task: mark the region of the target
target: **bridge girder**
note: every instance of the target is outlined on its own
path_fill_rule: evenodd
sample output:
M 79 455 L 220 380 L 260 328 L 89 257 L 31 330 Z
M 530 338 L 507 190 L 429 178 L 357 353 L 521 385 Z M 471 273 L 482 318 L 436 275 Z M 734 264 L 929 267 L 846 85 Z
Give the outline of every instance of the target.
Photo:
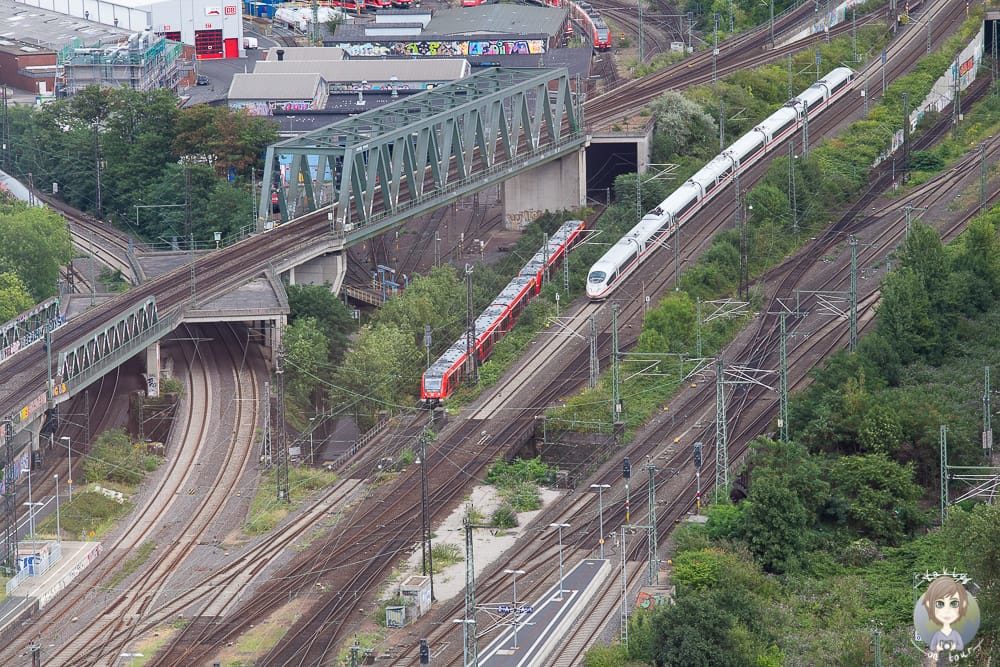
M 344 120 L 267 148 L 264 183 L 260 197 L 258 228 L 266 227 L 271 218 L 272 197 L 277 200 L 281 223 L 330 206 L 332 231 L 353 241 L 373 236 L 402 220 L 527 169 L 544 160 L 577 150 L 584 144 L 580 106 L 571 91 L 566 68 L 544 70 L 493 68 Z

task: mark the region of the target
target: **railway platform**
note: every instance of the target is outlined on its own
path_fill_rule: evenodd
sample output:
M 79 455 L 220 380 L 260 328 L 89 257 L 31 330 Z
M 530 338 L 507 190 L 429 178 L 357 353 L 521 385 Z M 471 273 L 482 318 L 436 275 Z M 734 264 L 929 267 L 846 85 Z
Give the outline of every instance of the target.
M 569 629 L 591 605 L 591 601 L 605 578 L 610 575 L 613 569 L 609 560 L 585 559 L 568 571 L 563 578 L 561 596 L 559 583 L 546 591 L 517 622 L 516 633 L 512 623 L 486 647 L 478 652 L 479 664 L 490 667 L 526 667 L 545 664 L 548 655 L 552 652 Z M 523 603 L 518 603 L 517 607 L 524 608 Z

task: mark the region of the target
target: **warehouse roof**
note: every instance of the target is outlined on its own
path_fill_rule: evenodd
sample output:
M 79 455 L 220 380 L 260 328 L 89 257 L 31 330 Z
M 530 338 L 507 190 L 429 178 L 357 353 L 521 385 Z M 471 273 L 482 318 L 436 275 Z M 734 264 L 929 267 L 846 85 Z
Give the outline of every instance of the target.
M 317 73 L 246 74 L 238 73 L 233 76 L 228 95 L 229 100 L 295 100 L 312 99 L 321 84 L 321 76 Z
M 516 4 L 486 4 L 475 7 L 437 11 L 426 28 L 427 33 L 441 35 L 539 34 L 556 35 L 561 31 L 569 9 Z
M 309 61 L 257 61 L 253 74 L 318 73 L 329 83 L 339 82 L 372 81 L 389 81 L 393 76 L 400 81 L 448 81 L 461 78 L 469 74 L 469 64 L 463 59 L 441 58 L 430 60 L 412 60 L 408 59 L 388 60 Z
M 278 61 L 277 50 L 284 50 L 283 57 L 284 61 L 297 61 L 301 60 L 314 61 L 326 60 L 331 61 L 336 61 L 343 60 L 344 56 L 343 50 L 339 48 L 329 47 L 272 47 L 266 51 L 266 61 Z
M 16 40 L 56 50 L 72 45 L 75 39 L 87 46 L 121 42 L 130 35 L 130 31 L 23 4 L 12 0 L 0 0 L 0 38 L 10 41 Z

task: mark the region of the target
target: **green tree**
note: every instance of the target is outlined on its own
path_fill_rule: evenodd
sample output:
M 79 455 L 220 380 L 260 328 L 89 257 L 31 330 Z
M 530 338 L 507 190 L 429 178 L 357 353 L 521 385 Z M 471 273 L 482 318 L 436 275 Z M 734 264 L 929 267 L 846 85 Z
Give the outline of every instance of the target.
M 34 300 L 39 301 L 56 293 L 60 267 L 67 263 L 73 255 L 69 233 L 63 218 L 50 209 L 28 206 L 21 204 L 8 204 L 0 208 L 0 272 L 10 272 L 16 274 L 27 288 Z
M 651 352 L 681 352 L 693 349 L 696 323 L 696 310 L 694 302 L 686 292 L 675 292 L 668 295 L 653 309 L 648 312 L 644 320 L 639 346 L 642 351 Z
M 862 535 L 879 542 L 896 544 L 922 523 L 922 516 L 918 504 L 922 494 L 921 488 L 914 482 L 913 469 L 890 460 L 883 453 L 859 456 L 845 456 L 837 458 L 831 465 L 830 472 L 832 491 L 836 498 L 847 507 L 847 518 L 852 528 Z
M 355 344 L 346 356 L 336 374 L 334 382 L 337 386 L 337 397 L 343 406 L 354 406 L 364 422 L 370 423 L 378 410 L 394 408 L 404 402 L 408 405 L 419 388 L 421 353 L 416 344 L 412 333 L 394 325 L 384 324 L 370 324 L 362 328 Z
M 707 145 L 714 145 L 714 139 L 718 133 L 716 121 L 703 110 L 702 106 L 676 91 L 668 91 L 656 99 L 648 106 L 656 124 L 656 131 L 654 137 L 654 156 L 658 162 L 697 152 L 703 152 Z
M 350 311 L 330 290 L 326 285 L 292 285 L 287 288 L 290 312 L 290 323 L 302 317 L 310 317 L 316 320 L 321 330 L 326 336 L 329 343 L 329 361 L 336 364 L 344 357 L 348 344 L 348 336 L 356 327 Z
M 286 364 L 287 368 L 286 399 L 291 405 L 301 409 L 310 407 L 315 390 L 321 387 L 321 382 L 326 373 L 329 344 L 316 319 L 308 317 L 298 319 L 286 328 L 285 336 Z
M 902 363 L 909 363 L 936 346 L 939 332 L 932 316 L 931 302 L 924 282 L 917 271 L 909 267 L 904 267 L 892 273 L 886 278 L 882 291 L 882 299 L 877 311 L 878 317 L 878 332 L 888 340 L 892 341 Z
M 680 597 L 674 605 L 667 605 L 656 611 L 653 621 L 653 662 L 658 667 L 740 667 L 753 663 L 753 659 L 740 637 L 735 617 L 713 595 Z
M 799 557 L 808 544 L 807 536 L 812 523 L 810 514 L 800 498 L 791 490 L 779 485 L 778 478 L 754 479 L 750 497 L 745 503 L 743 533 L 752 553 L 765 570 L 779 574 L 793 570 L 799 565 Z
M 31 308 L 34 302 L 25 285 L 16 274 L 8 272 L 0 273 L 0 323 L 7 322 L 11 320 L 21 313 Z

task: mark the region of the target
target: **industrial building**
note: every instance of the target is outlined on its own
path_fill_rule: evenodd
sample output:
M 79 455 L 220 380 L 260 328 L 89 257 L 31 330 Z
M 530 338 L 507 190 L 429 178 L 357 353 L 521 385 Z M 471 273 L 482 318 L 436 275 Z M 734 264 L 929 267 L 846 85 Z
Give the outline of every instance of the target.
M 443 10 L 431 14 L 423 10 L 379 11 L 373 23 L 346 25 L 340 26 L 334 36 L 324 40 L 324 45 L 342 48 L 351 57 L 471 57 L 517 55 L 541 55 L 564 44 L 569 11 L 565 8 L 542 7 L 512 4 L 492 4 L 454 10 Z
M 141 32 L 147 29 L 170 40 L 194 47 L 197 59 L 236 58 L 245 55 L 243 48 L 243 28 L 240 3 L 235 0 L 118 0 L 112 2 L 108 0 L 14 0 L 16 3 L 123 29 L 132 32 Z
M 260 61 L 256 63 L 253 75 L 318 73 L 328 85 L 328 92 L 332 94 L 342 93 L 371 92 L 406 93 L 423 91 L 450 81 L 467 77 L 471 69 L 467 61 L 460 59 L 439 59 L 432 62 L 409 60 L 388 60 L 310 61 L 306 60 Z
M 0 0 L 0 10 L 4 17 L 0 22 L 0 83 L 41 96 L 63 93 L 72 94 L 89 84 L 118 87 L 125 86 L 140 90 L 162 87 L 172 89 L 176 87 L 179 76 L 178 60 L 181 54 L 181 47 L 147 31 L 135 33 L 126 29 L 25 5 L 15 0 Z
M 229 87 L 228 102 L 231 109 L 245 109 L 253 115 L 270 116 L 276 111 L 291 112 L 312 111 L 323 110 L 329 95 L 326 83 L 318 73 L 274 73 L 264 74 L 254 73 L 252 74 L 235 74 Z
M 127 87 L 140 91 L 147 91 L 159 88 L 175 90 L 181 77 L 178 62 L 182 53 L 182 45 L 148 31 L 134 33 L 122 42 L 97 47 L 69 48 L 59 55 L 62 68 L 62 90 L 70 96 L 90 85 L 113 87 Z

